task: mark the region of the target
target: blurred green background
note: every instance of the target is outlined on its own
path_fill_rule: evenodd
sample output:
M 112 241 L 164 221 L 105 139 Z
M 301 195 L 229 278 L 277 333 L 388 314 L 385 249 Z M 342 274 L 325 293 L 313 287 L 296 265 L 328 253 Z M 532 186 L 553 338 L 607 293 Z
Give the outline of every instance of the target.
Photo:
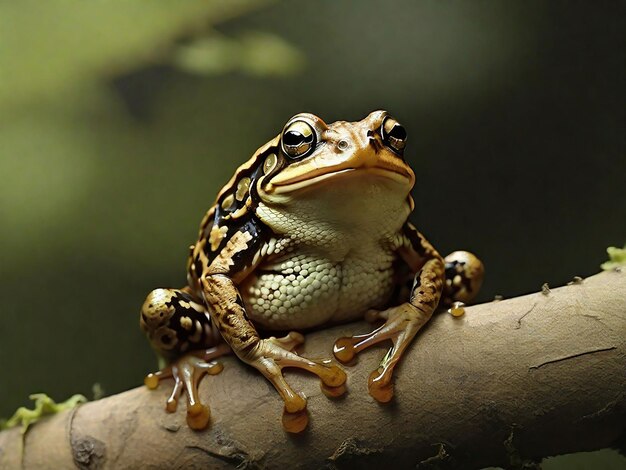
M 43 391 L 60 400 L 78 391 L 87 395 L 97 381 L 109 395 L 141 384 L 144 374 L 154 369 L 155 359 L 138 329 L 138 309 L 151 288 L 184 285 L 187 248 L 195 239 L 199 221 L 235 168 L 275 134 L 292 114 L 309 110 L 327 121 L 360 119 L 375 109 L 387 109 L 407 127 L 410 141 L 407 156 L 417 174 L 415 223 L 442 253 L 465 247 L 479 253 L 488 268 L 482 300 L 537 291 L 545 281 L 554 286 L 597 272 L 607 246 L 626 242 L 625 84 L 624 2 L 522 1 L 518 2 L 352 1 L 167 0 L 0 1 L 0 371 L 0 417 L 27 403 L 28 393 Z

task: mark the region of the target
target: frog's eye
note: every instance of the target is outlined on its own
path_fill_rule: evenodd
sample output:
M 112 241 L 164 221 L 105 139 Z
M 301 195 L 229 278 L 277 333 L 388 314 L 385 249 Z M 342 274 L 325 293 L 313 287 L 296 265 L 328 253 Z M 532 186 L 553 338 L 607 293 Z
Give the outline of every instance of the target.
M 301 158 L 305 156 L 313 150 L 315 146 L 315 131 L 309 124 L 303 121 L 296 121 L 289 124 L 284 130 L 282 136 L 282 148 L 284 153 L 291 158 Z
M 407 133 L 404 127 L 392 117 L 386 117 L 381 127 L 381 135 L 385 144 L 397 153 L 402 154 L 406 145 Z

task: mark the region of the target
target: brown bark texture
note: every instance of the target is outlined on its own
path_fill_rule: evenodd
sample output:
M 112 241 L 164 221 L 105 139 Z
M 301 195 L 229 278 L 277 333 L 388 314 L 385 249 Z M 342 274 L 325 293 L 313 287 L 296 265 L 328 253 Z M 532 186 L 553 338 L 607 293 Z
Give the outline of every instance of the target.
M 174 414 L 165 413 L 164 404 L 172 382 L 166 380 L 154 392 L 141 387 L 64 412 L 34 424 L 22 438 L 19 428 L 0 433 L 0 468 L 302 468 L 379 468 L 387 464 L 397 468 L 480 468 L 486 466 L 517 468 L 546 456 L 607 447 L 623 441 L 626 424 L 626 272 L 610 270 L 564 287 L 469 308 L 460 319 L 445 313 L 437 314 L 418 336 L 396 372 L 394 401 L 383 406 L 367 395 L 367 378 L 386 350 L 381 346 L 365 351 L 348 371 L 348 393 L 339 399 L 327 399 L 314 376 L 286 371 L 287 380 L 309 398 L 310 425 L 301 435 L 286 434 L 281 427 L 282 404 L 276 392 L 262 376 L 233 357 L 224 358 L 224 372 L 201 380 L 200 396 L 211 405 L 212 419 L 209 430 L 195 433 L 186 426 L 184 403 Z M 370 325 L 359 323 L 335 327 L 309 334 L 302 354 L 312 357 L 329 356 L 336 337 L 369 331 Z

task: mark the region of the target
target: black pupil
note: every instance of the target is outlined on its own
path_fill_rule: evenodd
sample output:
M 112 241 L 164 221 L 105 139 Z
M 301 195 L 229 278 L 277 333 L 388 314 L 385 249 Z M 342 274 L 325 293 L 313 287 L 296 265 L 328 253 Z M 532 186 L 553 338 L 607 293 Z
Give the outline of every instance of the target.
M 297 146 L 304 142 L 304 137 L 300 132 L 294 131 L 289 131 L 287 132 L 286 132 L 283 140 L 285 144 L 285 145 L 292 146 Z
M 389 133 L 389 136 L 401 141 L 405 140 L 407 136 L 407 133 L 403 126 L 399 124 L 395 124 Z
M 307 140 L 304 135 L 297 131 L 292 130 L 286 132 L 283 138 L 284 144 L 288 146 L 298 146 L 304 143 L 308 143 L 312 142 L 312 133 Z

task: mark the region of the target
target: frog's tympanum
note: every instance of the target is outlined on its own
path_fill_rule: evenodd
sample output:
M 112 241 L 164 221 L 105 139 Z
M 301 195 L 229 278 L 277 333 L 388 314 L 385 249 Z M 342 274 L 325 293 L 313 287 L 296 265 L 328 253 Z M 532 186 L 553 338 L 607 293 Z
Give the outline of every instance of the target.
M 288 432 L 301 432 L 307 425 L 306 399 L 291 388 L 283 376 L 283 368 L 299 368 L 317 375 L 327 396 L 340 396 L 345 390 L 346 373 L 332 360 L 309 360 L 294 351 L 305 339 L 298 331 L 364 318 L 383 324 L 370 333 L 337 339 L 333 354 L 338 361 L 349 364 L 361 350 L 385 340 L 393 344 L 369 379 L 369 393 L 380 402 L 389 402 L 393 396 L 392 372 L 408 346 L 443 298 L 446 302 L 472 300 L 480 286 L 483 270 L 481 262 L 468 252 L 456 252 L 445 260 L 407 219 L 415 204 L 410 194 L 416 176 L 403 158 L 407 137 L 405 129 L 385 111 L 375 111 L 361 121 L 326 123 L 313 114 L 298 114 L 289 120 L 281 133 L 258 150 L 251 159 L 241 166 L 220 193 L 201 223 L 197 242 L 191 246 L 187 269 L 188 285 L 180 289 L 157 289 L 151 292 L 142 307 L 140 322 L 153 347 L 170 365 L 145 379 L 148 386 L 154 389 L 162 378 L 174 377 L 174 387 L 165 408 L 172 413 L 184 388 L 187 398 L 187 421 L 190 427 L 200 430 L 209 424 L 209 408 L 199 400 L 197 384 L 205 373 L 216 374 L 222 369 L 216 358 L 232 351 L 244 362 L 259 370 L 274 386 L 284 401 L 283 425 Z M 292 331 L 282 337 L 261 337 L 257 331 Z

